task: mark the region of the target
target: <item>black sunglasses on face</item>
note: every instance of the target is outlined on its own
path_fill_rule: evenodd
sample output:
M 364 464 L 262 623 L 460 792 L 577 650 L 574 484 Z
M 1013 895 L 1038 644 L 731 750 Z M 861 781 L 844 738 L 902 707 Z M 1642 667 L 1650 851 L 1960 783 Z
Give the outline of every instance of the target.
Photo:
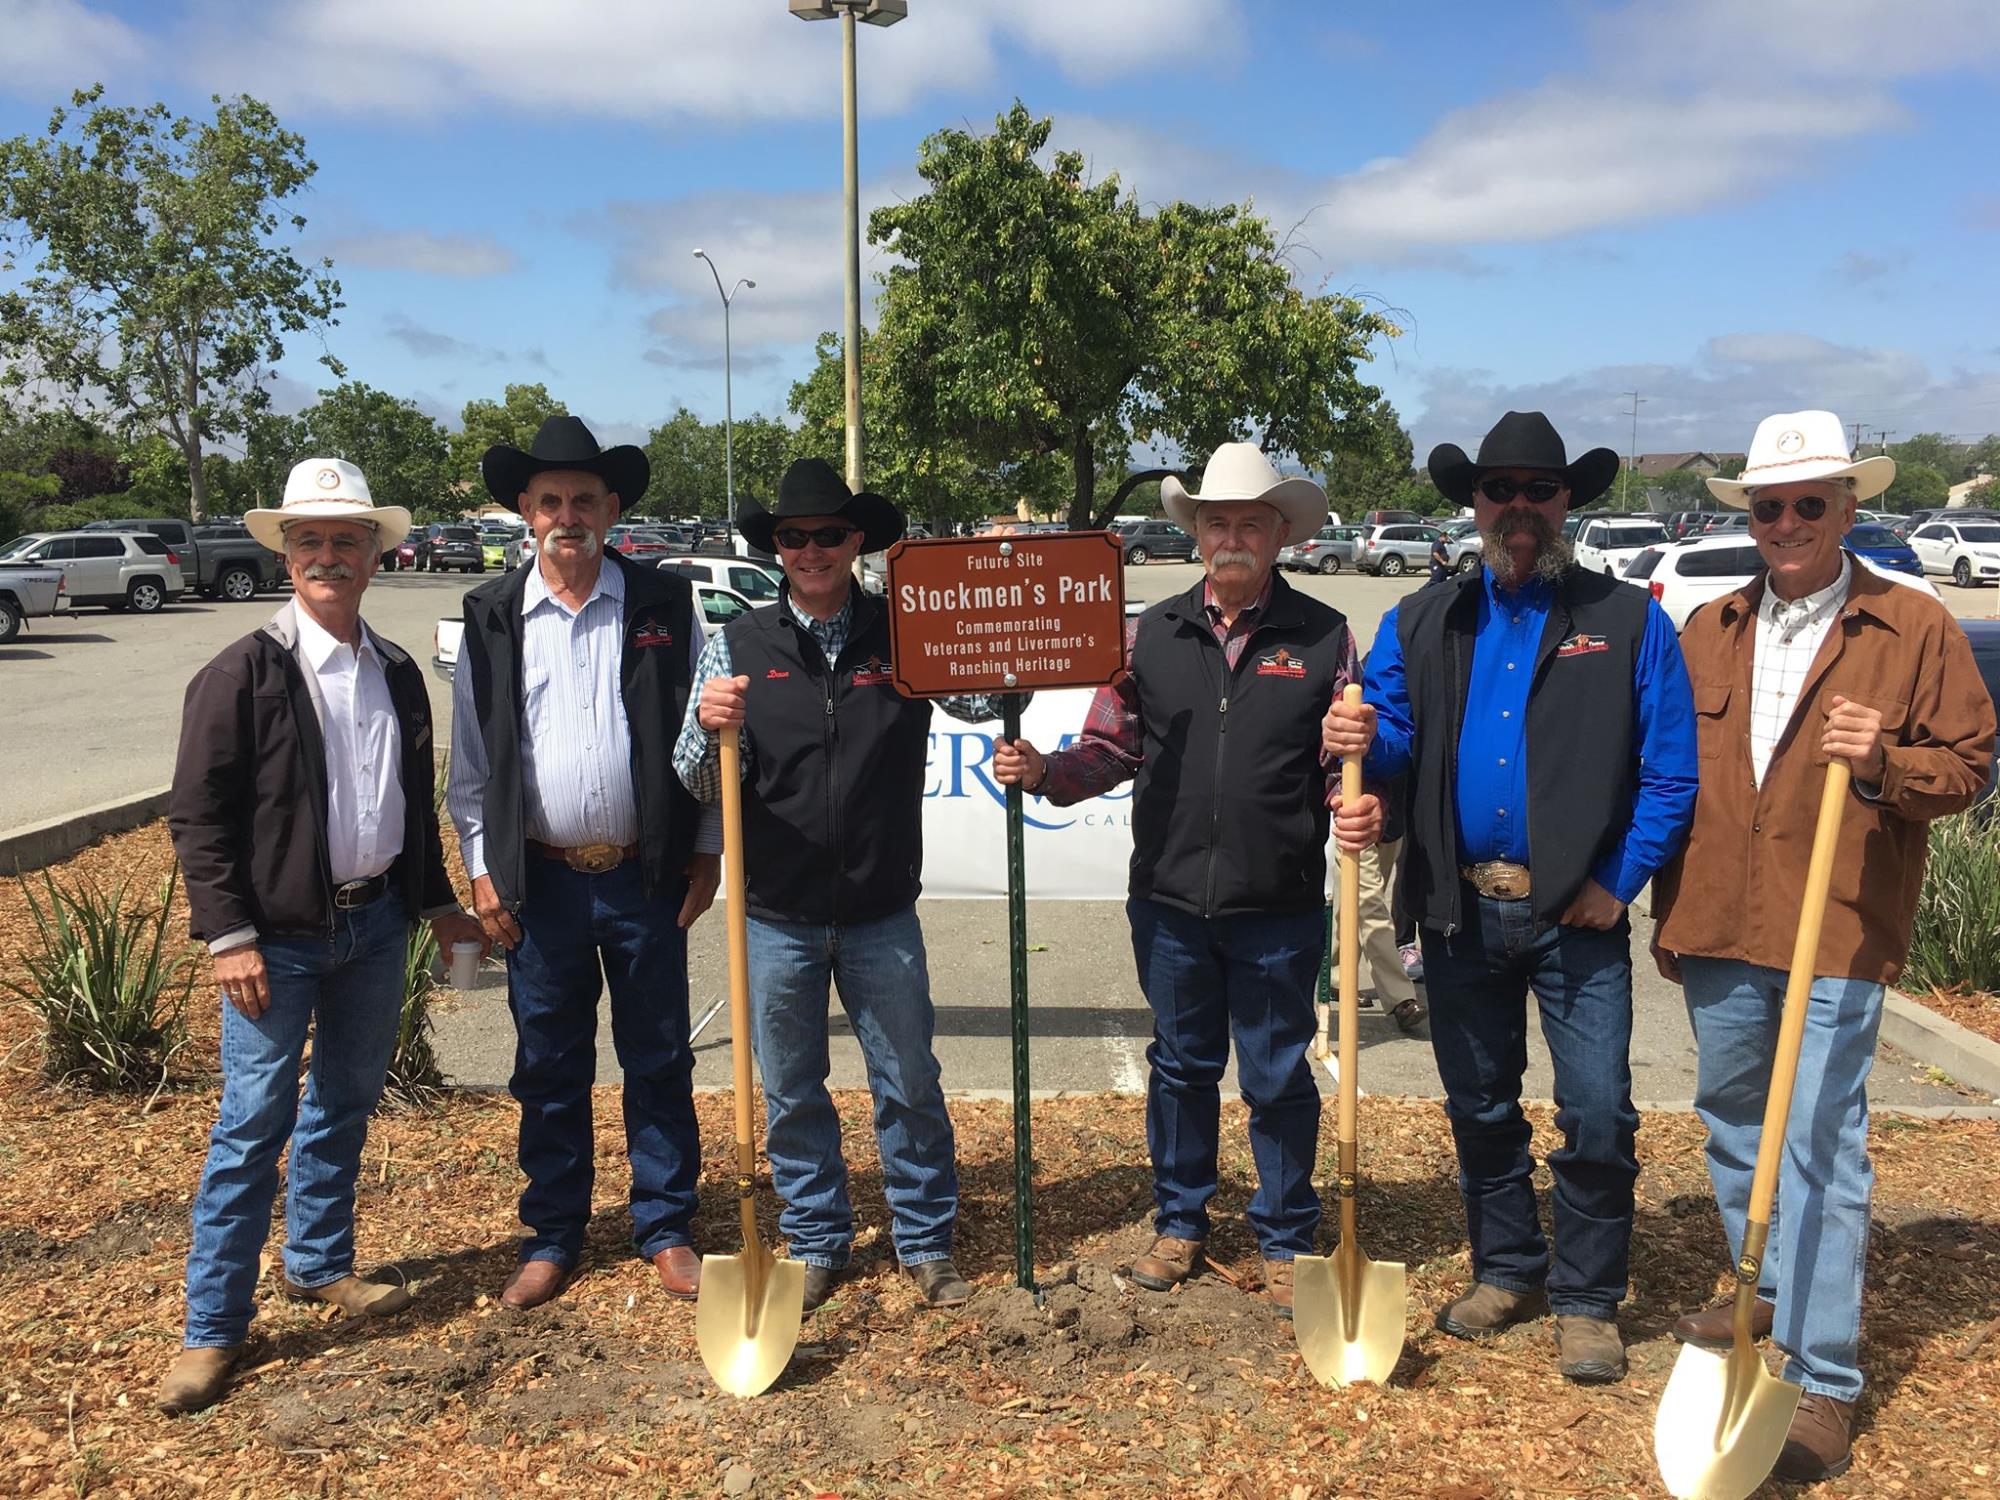
M 1491 503 L 1506 505 L 1518 495 L 1535 504 L 1545 504 L 1564 492 L 1567 487 L 1562 481 L 1548 478 L 1534 479 L 1520 483 L 1508 477 L 1488 477 L 1479 481 L 1478 490 Z
M 801 550 L 811 543 L 829 551 L 841 546 L 847 538 L 856 534 L 857 528 L 833 526 L 825 526 L 809 530 L 798 527 L 782 527 L 775 530 L 774 539 L 778 545 L 789 550 Z
M 1751 507 L 1753 517 L 1761 524 L 1769 525 L 1778 521 L 1789 504 L 1802 520 L 1809 522 L 1818 521 L 1824 516 L 1828 502 L 1822 495 L 1807 495 L 1788 501 L 1778 498 L 1754 498 Z

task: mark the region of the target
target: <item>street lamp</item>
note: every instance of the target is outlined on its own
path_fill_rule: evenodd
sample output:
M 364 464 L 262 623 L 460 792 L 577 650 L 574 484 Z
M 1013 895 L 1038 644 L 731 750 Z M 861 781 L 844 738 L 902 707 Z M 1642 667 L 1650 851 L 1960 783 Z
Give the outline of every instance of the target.
M 907 0 L 786 0 L 791 13 L 808 21 L 840 18 L 843 38 L 843 105 L 846 287 L 845 292 L 845 359 L 846 477 L 849 487 L 857 492 L 863 488 L 862 425 L 860 391 L 860 257 L 859 248 L 856 56 L 856 21 L 887 27 L 907 17 Z
M 728 291 L 724 291 L 719 271 L 704 249 L 695 248 L 692 255 L 708 264 L 723 306 L 725 331 L 725 462 L 726 508 L 733 530 L 739 519 L 733 496 L 733 413 L 731 387 L 730 310 L 733 297 L 738 290 L 745 288 L 755 289 L 755 280 L 740 277 Z

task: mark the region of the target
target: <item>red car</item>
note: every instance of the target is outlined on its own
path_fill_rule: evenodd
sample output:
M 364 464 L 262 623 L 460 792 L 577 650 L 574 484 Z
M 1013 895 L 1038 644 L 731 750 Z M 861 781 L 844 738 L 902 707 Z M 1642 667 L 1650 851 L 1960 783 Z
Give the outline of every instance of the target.
M 607 545 L 631 559 L 662 557 L 674 550 L 666 537 L 649 529 L 615 525 L 607 535 Z

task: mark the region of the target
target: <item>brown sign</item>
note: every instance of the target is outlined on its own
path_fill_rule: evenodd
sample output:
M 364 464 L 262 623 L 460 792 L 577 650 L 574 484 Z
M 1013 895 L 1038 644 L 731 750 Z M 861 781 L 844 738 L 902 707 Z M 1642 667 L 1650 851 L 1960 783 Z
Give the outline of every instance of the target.
M 894 686 L 908 698 L 1097 685 L 1115 681 L 1125 673 L 1122 551 L 1118 539 L 1105 531 L 904 541 L 891 548 L 887 556 Z

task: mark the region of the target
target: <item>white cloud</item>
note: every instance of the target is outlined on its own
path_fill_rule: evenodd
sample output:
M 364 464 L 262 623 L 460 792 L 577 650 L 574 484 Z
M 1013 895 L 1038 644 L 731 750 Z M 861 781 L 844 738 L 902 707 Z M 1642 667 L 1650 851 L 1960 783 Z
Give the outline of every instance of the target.
M 1673 60 L 1673 66 L 1753 95 L 1767 80 L 1848 80 L 1861 84 L 1980 66 L 2000 59 L 2000 8 L 1990 0 L 1753 0 L 1643 0 L 1599 17 L 1592 23 L 1601 49 L 1609 58 Z
M 506 274 L 519 264 L 513 252 L 489 237 L 443 234 L 421 229 L 403 230 L 363 229 L 313 242 L 312 253 L 333 257 L 336 271 L 344 264 L 375 269 L 398 270 L 457 277 L 481 277 Z
M 40 94 L 52 87 L 68 90 L 130 67 L 144 55 L 141 39 L 121 19 L 93 10 L 75 0 L 0 0 L 0 73 L 0 91 Z

